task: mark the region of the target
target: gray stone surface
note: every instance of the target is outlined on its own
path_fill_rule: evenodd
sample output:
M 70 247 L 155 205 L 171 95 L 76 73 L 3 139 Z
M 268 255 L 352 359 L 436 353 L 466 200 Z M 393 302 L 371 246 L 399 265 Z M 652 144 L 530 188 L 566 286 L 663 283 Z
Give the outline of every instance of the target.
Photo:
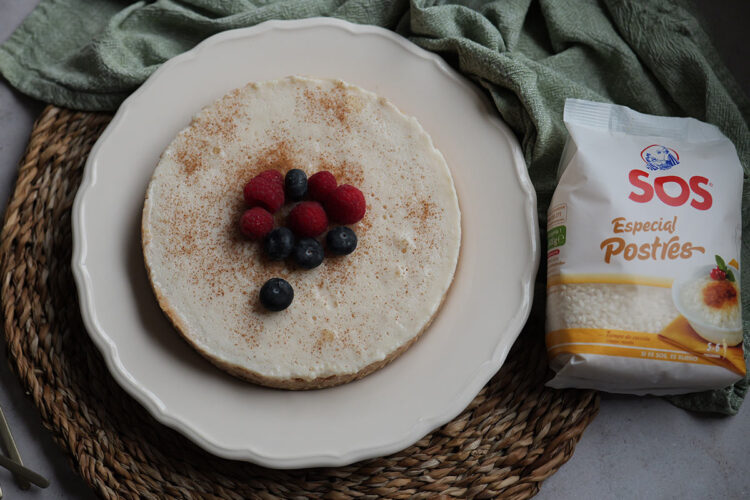
M 587 429 L 571 460 L 545 482 L 537 499 L 580 498 L 614 499 L 629 498 L 750 498 L 750 404 L 745 405 L 739 415 L 731 418 L 711 417 L 686 413 L 657 398 L 639 398 L 603 394 L 600 414 Z M 9 370 L 7 362 L 0 364 L 0 403 L 9 421 L 26 464 L 49 478 L 53 484 L 46 490 L 19 491 L 7 470 L 0 469 L 0 482 L 6 498 L 94 498 L 93 494 L 69 466 L 66 457 L 41 424 L 38 412 L 29 398 L 21 389 L 17 377 Z M 42 108 L 41 104 L 18 94 L 0 80 L 0 203 L 4 206 L 13 186 L 17 164 L 23 153 L 33 121 Z M 743 22 L 750 18 L 750 4 L 742 1 L 725 1 L 718 9 L 716 2 L 696 2 L 696 9 L 702 13 L 718 48 L 743 89 L 750 90 L 750 44 L 745 43 Z M 21 0 L 0 0 L 0 41 L 6 39 L 36 2 Z

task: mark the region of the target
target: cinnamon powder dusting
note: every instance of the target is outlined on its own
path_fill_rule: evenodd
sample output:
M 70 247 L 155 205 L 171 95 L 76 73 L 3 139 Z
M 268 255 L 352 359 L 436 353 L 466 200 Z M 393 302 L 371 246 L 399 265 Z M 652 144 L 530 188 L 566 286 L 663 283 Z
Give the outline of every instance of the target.
M 256 175 L 262 171 L 270 169 L 277 170 L 283 173 L 294 168 L 299 168 L 296 164 L 291 146 L 286 139 L 279 139 L 275 144 L 265 149 L 249 158 L 252 166 L 251 174 Z
M 332 160 L 326 155 L 321 155 L 317 171 L 326 170 L 332 173 L 336 179 L 338 185 L 349 184 L 362 189 L 365 181 L 364 174 L 362 166 L 352 161 L 336 161 Z M 367 193 L 365 193 L 366 198 L 367 200 Z
M 177 149 L 175 156 L 177 161 L 183 168 L 184 172 L 189 179 L 198 169 L 204 168 L 207 158 L 221 154 L 221 148 L 212 144 L 217 142 L 222 143 L 229 143 L 237 138 L 237 124 L 236 119 L 242 108 L 241 96 L 239 90 L 234 90 L 220 99 L 220 105 L 212 105 L 212 112 L 202 112 L 193 118 L 188 129 L 183 132 L 183 146 Z
M 344 126 L 345 130 L 349 130 L 348 120 L 352 112 L 363 106 L 346 88 L 342 82 L 337 82 L 331 90 L 325 90 L 318 88 L 306 88 L 302 93 L 301 102 L 307 110 L 307 120 L 311 122 L 318 122 L 322 120 L 330 125 Z
M 237 125 L 236 118 L 241 111 L 242 107 L 242 100 L 239 89 L 236 89 L 220 99 L 219 104 L 212 107 L 213 113 L 202 113 L 195 117 L 191 124 L 191 129 L 195 131 L 199 136 L 206 137 L 218 137 L 225 141 L 230 141 L 236 139 L 236 133 Z
M 182 167 L 184 173 L 189 177 L 197 170 L 200 168 L 203 163 L 202 149 L 199 147 L 194 148 L 179 148 L 175 153 L 175 159 Z
M 410 208 L 408 215 L 410 218 L 418 220 L 423 224 L 427 222 L 435 216 L 437 208 L 435 204 L 428 199 L 421 199 Z

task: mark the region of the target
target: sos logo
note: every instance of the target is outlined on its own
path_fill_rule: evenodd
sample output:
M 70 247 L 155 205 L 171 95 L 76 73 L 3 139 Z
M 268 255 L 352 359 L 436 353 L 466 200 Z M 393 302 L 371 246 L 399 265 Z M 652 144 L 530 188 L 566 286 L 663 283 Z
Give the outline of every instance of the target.
M 708 178 L 701 176 L 694 176 L 687 180 L 674 175 L 667 175 L 651 178 L 651 174 L 645 170 L 635 169 L 629 172 L 628 178 L 631 185 L 636 188 L 629 195 L 629 199 L 639 203 L 646 203 L 652 200 L 655 196 L 662 202 L 669 206 L 677 207 L 689 202 L 692 207 L 699 210 L 707 210 L 711 208 L 713 200 L 707 188 L 710 184 Z M 670 148 L 659 145 L 650 145 L 641 152 L 641 157 L 646 164 L 646 169 L 653 171 L 659 171 L 668 170 L 680 163 L 678 153 Z

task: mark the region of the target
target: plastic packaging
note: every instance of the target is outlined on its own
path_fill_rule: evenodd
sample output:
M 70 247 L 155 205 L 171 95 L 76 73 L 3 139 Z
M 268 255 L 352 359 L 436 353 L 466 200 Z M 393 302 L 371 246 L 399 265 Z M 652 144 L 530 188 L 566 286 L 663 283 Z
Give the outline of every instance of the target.
M 676 394 L 724 387 L 743 377 L 746 370 L 743 354 L 740 291 L 741 199 L 743 172 L 733 144 L 714 126 L 689 118 L 675 118 L 644 115 L 622 106 L 567 99 L 563 118 L 570 134 L 561 159 L 558 184 L 548 214 L 547 293 L 546 342 L 551 366 L 557 374 L 547 385 L 558 388 L 575 387 L 634 394 Z

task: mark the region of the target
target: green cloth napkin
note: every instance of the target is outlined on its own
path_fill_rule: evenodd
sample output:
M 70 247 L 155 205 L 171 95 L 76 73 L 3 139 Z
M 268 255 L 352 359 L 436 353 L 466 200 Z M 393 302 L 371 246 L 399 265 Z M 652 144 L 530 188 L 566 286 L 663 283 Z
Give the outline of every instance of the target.
M 0 48 L 0 72 L 21 92 L 56 105 L 87 110 L 113 110 L 164 61 L 220 31 L 254 25 L 265 20 L 331 16 L 358 23 L 379 25 L 398 32 L 420 46 L 437 53 L 488 92 L 501 115 L 520 140 L 539 201 L 541 227 L 545 228 L 546 210 L 555 185 L 555 171 L 565 138 L 562 114 L 565 97 L 614 102 L 650 114 L 692 117 L 715 124 L 734 142 L 744 168 L 742 262 L 750 262 L 750 202 L 750 134 L 748 128 L 750 104 L 726 70 L 698 22 L 683 3 L 672 0 L 549 0 L 463 1 L 387 0 L 159 0 L 155 2 L 44 0 Z M 726 389 L 668 398 L 674 403 L 687 409 L 736 414 L 749 385 L 746 379 Z M 750 293 L 743 293 L 746 356 L 749 345 Z M 534 311 L 543 311 L 545 271 L 540 270 Z M 750 290 L 749 273 L 742 272 L 742 290 Z

